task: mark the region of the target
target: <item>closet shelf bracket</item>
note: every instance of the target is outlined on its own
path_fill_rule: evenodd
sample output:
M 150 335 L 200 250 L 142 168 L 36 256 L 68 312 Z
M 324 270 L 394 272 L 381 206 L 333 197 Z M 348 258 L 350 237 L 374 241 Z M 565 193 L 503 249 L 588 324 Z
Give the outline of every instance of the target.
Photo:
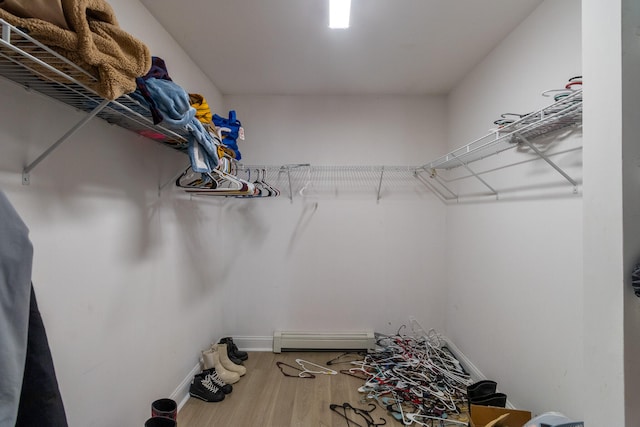
M 442 201 L 446 203 L 447 202 L 458 199 L 458 195 L 448 188 L 444 182 L 439 178 L 435 169 L 431 169 L 429 172 L 429 178 L 437 181 L 452 197 L 448 197 L 428 180 L 420 174 L 428 170 L 421 168 L 416 170 L 414 173 L 415 178 L 431 191 Z
M 576 193 L 578 192 L 578 185 L 576 181 L 566 173 L 566 172 L 550 159 L 525 137 L 520 133 L 516 131 L 515 136 L 523 142 L 531 149 L 542 159 L 548 164 L 555 170 L 571 184 L 573 185 L 573 192 Z
M 34 160 L 31 163 L 24 167 L 22 175 L 22 185 L 30 185 L 30 172 L 59 146 L 75 133 L 83 127 L 94 117 L 104 109 L 111 101 L 105 99 L 82 119 L 55 142 Z
M 289 194 L 290 202 L 293 203 L 293 194 L 291 176 L 291 171 L 292 169 L 301 168 L 303 167 L 310 168 L 311 165 L 307 163 L 301 163 L 299 164 L 290 164 L 284 165 L 280 168 L 280 172 L 282 172 L 286 171 L 287 175 L 289 190 Z M 304 189 L 300 191 L 304 191 Z
M 384 173 L 384 166 L 382 166 L 381 169 L 380 178 L 378 186 L 377 197 L 377 203 L 379 203 L 383 179 Z
M 499 195 L 497 191 L 491 186 L 481 177 L 473 170 L 468 166 L 468 164 L 463 161 L 454 154 L 452 152 L 451 156 L 457 161 L 474 177 L 490 190 L 490 191 L 496 198 L 497 199 Z

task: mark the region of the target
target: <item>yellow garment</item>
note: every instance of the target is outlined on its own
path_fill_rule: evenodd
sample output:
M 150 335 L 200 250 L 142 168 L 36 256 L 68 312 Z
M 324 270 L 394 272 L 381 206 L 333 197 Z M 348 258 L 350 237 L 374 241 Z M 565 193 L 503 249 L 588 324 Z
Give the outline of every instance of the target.
M 196 118 L 202 123 L 206 124 L 212 122 L 212 114 L 206 100 L 202 95 L 198 94 L 189 94 L 190 102 L 191 106 L 196 109 Z
M 218 158 L 221 159 L 224 157 L 235 159 L 235 152 L 231 149 L 222 145 L 218 145 L 217 148 Z

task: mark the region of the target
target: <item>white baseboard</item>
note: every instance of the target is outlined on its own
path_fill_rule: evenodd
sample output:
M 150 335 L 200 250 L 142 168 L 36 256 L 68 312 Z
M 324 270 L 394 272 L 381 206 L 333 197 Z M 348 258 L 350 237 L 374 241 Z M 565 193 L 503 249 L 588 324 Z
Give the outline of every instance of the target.
M 259 351 L 263 352 L 268 351 L 273 351 L 273 336 L 233 336 L 233 341 L 240 350 L 247 351 Z
M 440 337 L 445 341 L 446 345 L 453 354 L 461 364 L 465 370 L 469 373 L 474 382 L 487 379 L 486 377 L 456 345 L 449 338 L 445 337 Z
M 487 378 L 455 344 L 451 340 L 446 337 L 442 337 L 450 351 L 451 351 L 461 364 L 464 368 L 470 375 L 474 382 L 487 379 Z M 507 398 L 506 408 L 512 409 L 516 409 L 518 407 L 514 405 Z
M 200 372 L 201 372 L 201 367 L 199 363 L 189 372 L 187 376 L 173 392 L 170 396 L 170 398 L 177 402 L 178 412 L 184 405 L 189 397 L 189 388 L 194 376 Z

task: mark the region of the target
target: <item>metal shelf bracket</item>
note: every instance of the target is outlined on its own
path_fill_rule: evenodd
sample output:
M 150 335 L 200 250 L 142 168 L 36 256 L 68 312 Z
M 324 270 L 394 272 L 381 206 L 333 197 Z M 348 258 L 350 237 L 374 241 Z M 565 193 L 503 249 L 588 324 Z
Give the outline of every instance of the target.
M 103 100 L 100 104 L 89 113 L 81 120 L 55 142 L 31 163 L 24 167 L 22 177 L 22 185 L 30 185 L 30 172 L 59 146 L 91 120 L 95 116 L 107 106 L 111 102 L 108 100 Z
M 576 193 L 578 192 L 578 185 L 576 181 L 560 168 L 557 164 L 552 161 L 542 152 L 533 144 L 526 138 L 519 133 L 516 133 L 516 136 L 530 148 L 542 159 L 548 164 L 569 182 L 573 185 L 573 192 Z

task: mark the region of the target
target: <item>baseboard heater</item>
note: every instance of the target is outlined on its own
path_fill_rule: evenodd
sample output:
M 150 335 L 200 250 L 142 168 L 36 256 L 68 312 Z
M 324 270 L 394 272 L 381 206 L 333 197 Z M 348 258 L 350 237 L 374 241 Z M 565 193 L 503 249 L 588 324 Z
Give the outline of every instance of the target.
M 356 350 L 372 352 L 375 351 L 376 345 L 374 331 L 348 332 L 305 332 L 283 331 L 275 331 L 273 338 L 273 352 L 278 353 L 285 351 L 307 350 L 305 351 L 318 350 L 328 351 L 331 350 Z

